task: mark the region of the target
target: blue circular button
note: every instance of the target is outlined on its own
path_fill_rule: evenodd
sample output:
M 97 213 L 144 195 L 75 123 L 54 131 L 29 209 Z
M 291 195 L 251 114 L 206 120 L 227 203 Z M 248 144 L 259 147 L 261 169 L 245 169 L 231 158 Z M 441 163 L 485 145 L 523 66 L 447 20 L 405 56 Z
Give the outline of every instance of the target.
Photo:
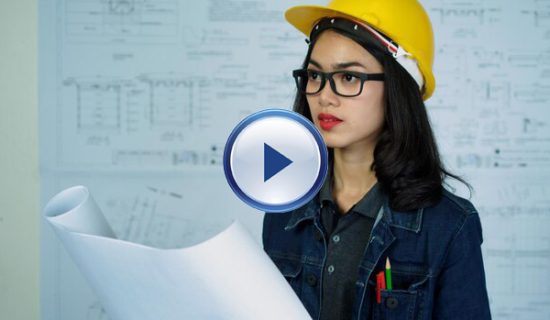
M 327 174 L 328 166 L 328 152 L 321 135 L 310 120 L 295 112 L 282 109 L 267 109 L 248 116 L 237 125 L 230 134 L 225 146 L 223 159 L 224 171 L 227 180 L 231 188 L 240 199 L 252 207 L 267 212 L 287 212 L 302 206 L 312 199 L 320 189 Z

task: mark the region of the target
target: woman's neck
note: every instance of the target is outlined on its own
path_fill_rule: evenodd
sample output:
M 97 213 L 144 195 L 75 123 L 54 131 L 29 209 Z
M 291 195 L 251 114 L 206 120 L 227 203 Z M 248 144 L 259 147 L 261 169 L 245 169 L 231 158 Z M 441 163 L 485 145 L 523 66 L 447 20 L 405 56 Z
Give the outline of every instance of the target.
M 377 180 L 375 173 L 371 168 L 374 159 L 373 154 L 373 147 L 369 148 L 353 149 L 344 149 L 334 148 L 334 165 L 333 169 L 334 181 L 333 192 L 338 194 L 359 195 L 363 195 L 370 190 Z

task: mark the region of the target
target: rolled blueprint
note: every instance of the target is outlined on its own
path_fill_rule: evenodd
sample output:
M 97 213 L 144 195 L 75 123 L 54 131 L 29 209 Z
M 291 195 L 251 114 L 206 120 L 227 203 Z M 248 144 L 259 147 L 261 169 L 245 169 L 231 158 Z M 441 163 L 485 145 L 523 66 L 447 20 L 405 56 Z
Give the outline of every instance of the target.
M 64 246 L 96 294 L 112 320 L 242 319 L 311 319 L 295 293 L 270 259 L 258 244 L 238 221 L 208 240 L 193 246 L 179 249 L 160 249 L 117 239 L 108 223 L 86 187 L 76 186 L 67 189 L 54 196 L 44 208 L 44 217 L 51 225 Z

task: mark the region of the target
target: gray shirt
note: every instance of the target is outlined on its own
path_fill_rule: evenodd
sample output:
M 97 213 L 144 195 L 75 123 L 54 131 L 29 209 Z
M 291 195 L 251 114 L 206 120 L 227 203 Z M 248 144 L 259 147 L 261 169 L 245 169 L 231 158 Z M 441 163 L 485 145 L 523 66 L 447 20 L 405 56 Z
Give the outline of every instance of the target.
M 321 219 L 325 232 L 328 248 L 322 277 L 321 314 L 320 319 L 350 319 L 355 295 L 355 283 L 358 276 L 358 267 L 367 245 L 376 216 L 385 199 L 382 190 L 377 182 L 345 215 L 341 213 L 332 195 L 332 177 L 328 176 L 320 192 L 319 197 L 321 204 Z

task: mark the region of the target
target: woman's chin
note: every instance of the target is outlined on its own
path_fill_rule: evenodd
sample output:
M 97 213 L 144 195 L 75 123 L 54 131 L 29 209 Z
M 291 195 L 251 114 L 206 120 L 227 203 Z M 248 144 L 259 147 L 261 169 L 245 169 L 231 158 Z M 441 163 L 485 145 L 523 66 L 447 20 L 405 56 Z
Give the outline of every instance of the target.
M 326 144 L 327 148 L 337 149 L 338 148 L 343 148 L 347 145 L 346 144 L 338 141 L 336 141 L 333 139 L 327 138 L 329 139 L 324 138 L 325 146 Z

